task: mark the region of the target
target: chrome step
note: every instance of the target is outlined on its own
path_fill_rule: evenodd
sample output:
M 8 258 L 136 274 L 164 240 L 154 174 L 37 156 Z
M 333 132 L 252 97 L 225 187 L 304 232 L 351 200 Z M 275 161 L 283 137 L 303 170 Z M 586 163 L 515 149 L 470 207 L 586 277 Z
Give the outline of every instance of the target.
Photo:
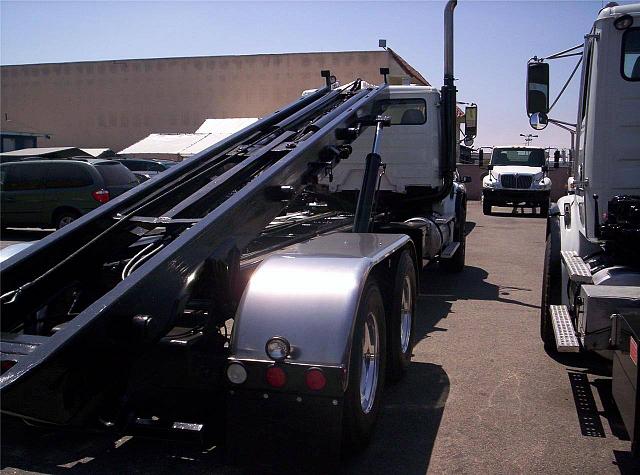
M 558 352 L 579 352 L 580 348 L 569 314 L 568 309 L 565 305 L 550 305 L 551 318 Z
M 561 251 L 562 260 L 564 261 L 569 275 L 569 279 L 575 282 L 590 284 L 593 284 L 593 277 L 589 267 L 575 251 Z
M 457 242 L 452 242 L 447 245 L 447 246 L 442 252 L 440 255 L 441 260 L 442 259 L 448 259 L 452 258 L 455 254 L 461 243 Z

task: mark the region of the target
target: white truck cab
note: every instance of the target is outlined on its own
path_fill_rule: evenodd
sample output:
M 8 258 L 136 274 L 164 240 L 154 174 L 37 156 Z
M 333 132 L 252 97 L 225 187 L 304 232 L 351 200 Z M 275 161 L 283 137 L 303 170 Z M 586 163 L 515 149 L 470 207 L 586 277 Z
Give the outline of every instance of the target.
M 488 174 L 482 179 L 482 193 L 483 211 L 485 215 L 491 214 L 492 206 L 526 206 L 534 208 L 540 207 L 540 213 L 546 216 L 549 209 L 549 198 L 551 187 L 551 181 L 547 174 L 546 158 L 544 149 L 535 147 L 514 145 L 494 147 L 488 168 Z
M 596 351 L 612 359 L 612 394 L 631 440 L 632 455 L 640 457 L 640 390 L 637 352 L 640 338 L 640 3 L 621 6 L 611 2 L 601 10 L 583 44 L 543 58 L 531 57 L 527 67 L 527 112 L 534 130 L 543 130 L 549 123 L 563 126 L 575 135 L 572 176 L 569 180 L 569 194 L 561 198 L 549 213 L 542 285 L 540 334 L 548 352 Z M 549 117 L 549 60 L 575 56 L 581 48 L 582 73 L 576 124 L 571 124 Z
M 399 193 L 406 193 L 413 187 L 438 187 L 441 181 L 441 172 L 439 163 L 440 147 L 440 117 L 438 111 L 440 100 L 440 93 L 436 88 L 428 86 L 408 85 L 390 85 L 388 98 L 376 101 L 373 106 L 372 115 L 384 115 L 391 118 L 391 126 L 386 133 L 380 145 L 380 153 L 386 166 L 385 171 L 380 180 L 380 190 Z M 331 192 L 360 190 L 365 164 L 364 158 L 368 153 L 375 131 L 370 127 L 360 135 L 352 144 L 353 150 L 352 156 L 333 170 L 332 180 L 327 183 Z

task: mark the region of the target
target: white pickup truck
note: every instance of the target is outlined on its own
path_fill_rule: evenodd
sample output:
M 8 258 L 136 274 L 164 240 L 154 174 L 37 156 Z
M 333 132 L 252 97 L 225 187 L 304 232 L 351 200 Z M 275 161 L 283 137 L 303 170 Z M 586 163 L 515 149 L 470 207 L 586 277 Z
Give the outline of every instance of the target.
M 483 213 L 487 215 L 491 214 L 492 206 L 525 206 L 535 208 L 540 206 L 540 214 L 544 216 L 548 215 L 551 181 L 547 175 L 548 168 L 546 164 L 545 150 L 541 148 L 522 146 L 503 146 L 494 148 L 488 168 L 489 173 L 482 179 L 482 191 Z

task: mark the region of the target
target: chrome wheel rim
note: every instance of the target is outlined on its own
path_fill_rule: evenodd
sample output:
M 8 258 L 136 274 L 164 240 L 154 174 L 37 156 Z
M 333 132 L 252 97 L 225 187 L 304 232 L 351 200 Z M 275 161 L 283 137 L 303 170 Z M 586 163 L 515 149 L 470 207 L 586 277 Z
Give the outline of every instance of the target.
M 411 287 L 411 281 L 408 275 L 404 279 L 401 300 L 401 324 L 400 333 L 402 354 L 407 353 L 410 345 L 411 332 L 413 315 L 412 316 L 413 307 Z
M 70 216 L 66 216 L 62 218 L 61 218 L 59 222 L 59 227 L 61 228 L 69 224 L 75 220 L 76 219 Z
M 378 381 L 379 363 L 379 333 L 375 313 L 369 312 L 365 320 L 362 341 L 362 355 L 360 379 L 360 390 L 361 408 L 365 414 L 369 413 L 374 405 Z

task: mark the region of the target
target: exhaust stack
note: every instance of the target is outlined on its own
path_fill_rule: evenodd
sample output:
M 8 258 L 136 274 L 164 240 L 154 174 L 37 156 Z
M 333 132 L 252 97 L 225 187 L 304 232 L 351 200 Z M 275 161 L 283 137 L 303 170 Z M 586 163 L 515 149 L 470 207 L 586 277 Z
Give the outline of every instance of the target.
M 454 38 L 453 34 L 454 30 L 453 23 L 454 10 L 457 4 L 457 0 L 449 0 L 445 6 L 444 17 L 444 83 L 441 91 L 441 95 L 443 103 L 443 136 L 444 140 L 443 149 L 443 172 L 446 180 L 455 170 L 457 156 L 456 152 L 458 144 L 457 138 L 456 95 L 456 89 L 454 83 Z

